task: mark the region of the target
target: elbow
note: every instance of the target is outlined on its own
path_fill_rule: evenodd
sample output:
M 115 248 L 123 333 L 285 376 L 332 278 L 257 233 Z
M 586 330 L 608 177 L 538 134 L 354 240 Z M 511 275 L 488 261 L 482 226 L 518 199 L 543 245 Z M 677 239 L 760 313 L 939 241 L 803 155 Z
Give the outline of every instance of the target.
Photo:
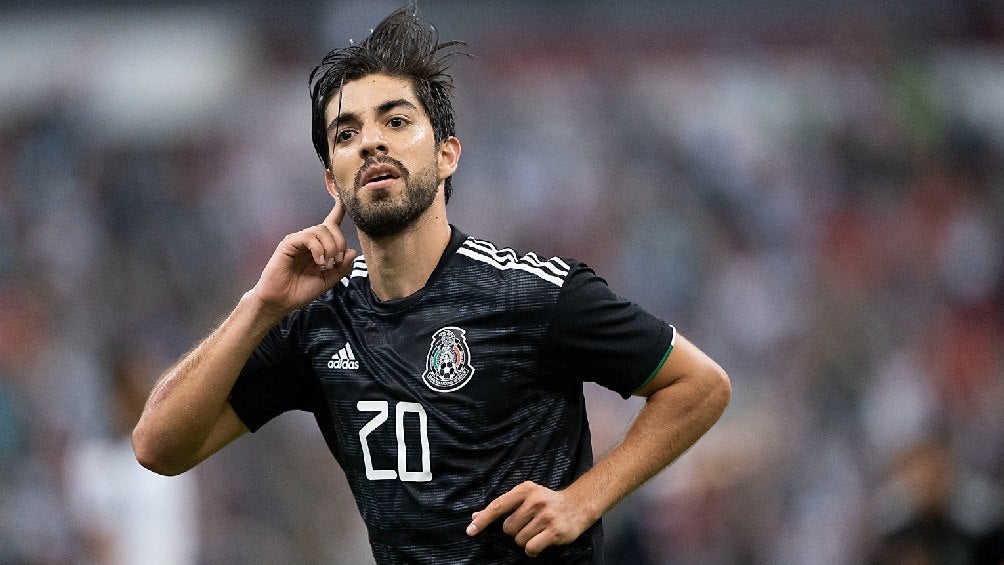
M 731 399 L 732 390 L 731 381 L 727 373 L 716 363 L 709 359 L 702 367 L 695 372 L 691 390 L 691 404 L 685 408 L 685 415 L 683 419 L 690 428 L 691 438 L 691 444 L 711 430 L 722 417 Z
M 166 476 L 173 476 L 178 475 L 192 468 L 192 466 L 182 462 L 167 449 L 162 448 L 162 443 L 157 441 L 156 435 L 145 429 L 141 420 L 134 429 L 131 437 L 134 454 L 138 463 L 145 468 L 155 473 Z
M 718 364 L 712 361 L 706 373 L 706 381 L 709 387 L 708 394 L 708 401 L 716 408 L 718 417 L 725 411 L 731 399 L 732 390 L 731 381 L 725 370 L 721 368 Z
M 732 381 L 729 376 L 721 366 L 710 358 L 705 368 L 701 373 L 703 383 L 700 387 L 704 397 L 702 402 L 704 406 L 705 414 L 710 418 L 709 429 L 722 415 L 732 399 Z

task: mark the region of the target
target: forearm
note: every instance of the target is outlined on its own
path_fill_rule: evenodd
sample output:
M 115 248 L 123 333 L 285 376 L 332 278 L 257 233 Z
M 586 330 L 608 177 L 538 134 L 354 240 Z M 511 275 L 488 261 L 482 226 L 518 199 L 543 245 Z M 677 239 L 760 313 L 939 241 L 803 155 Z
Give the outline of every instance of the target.
M 702 373 L 682 379 L 651 394 L 623 439 L 611 452 L 596 462 L 595 466 L 567 488 L 565 493 L 581 501 L 583 510 L 591 520 L 595 521 L 621 500 L 674 461 L 696 442 L 718 419 L 728 403 L 730 392 L 728 378 L 715 364 Z
M 227 398 L 240 371 L 253 350 L 276 321 L 275 315 L 264 315 L 256 297 L 250 292 L 244 295 L 230 314 L 216 329 L 161 377 L 150 394 L 140 419 L 133 432 L 133 444 L 138 459 L 147 467 L 165 474 L 176 474 L 193 466 L 240 433 L 232 422 L 221 421 L 228 408 Z

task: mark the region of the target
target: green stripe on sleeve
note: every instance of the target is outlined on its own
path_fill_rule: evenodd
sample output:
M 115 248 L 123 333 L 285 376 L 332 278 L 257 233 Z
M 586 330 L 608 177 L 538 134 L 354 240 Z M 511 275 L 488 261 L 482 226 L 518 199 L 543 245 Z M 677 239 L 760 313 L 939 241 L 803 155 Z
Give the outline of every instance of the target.
M 656 375 L 660 370 L 665 363 L 668 358 L 674 347 L 672 342 L 666 352 L 657 366 L 641 385 L 640 385 L 631 393 L 633 394 L 642 389 L 653 380 Z

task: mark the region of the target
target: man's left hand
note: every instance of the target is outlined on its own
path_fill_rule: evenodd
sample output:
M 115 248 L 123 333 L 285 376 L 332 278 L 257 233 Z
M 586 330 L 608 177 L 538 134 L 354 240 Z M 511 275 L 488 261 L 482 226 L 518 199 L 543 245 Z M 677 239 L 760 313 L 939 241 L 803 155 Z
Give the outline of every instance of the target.
M 528 556 L 535 557 L 550 546 L 569 544 L 577 538 L 598 519 L 589 515 L 585 501 L 577 500 L 565 491 L 555 491 L 532 482 L 526 481 L 492 501 L 483 511 L 473 513 L 471 523 L 467 529 L 467 535 L 474 536 L 500 517 L 508 515 L 502 525 L 503 532 L 514 538 L 515 542 L 524 549 Z

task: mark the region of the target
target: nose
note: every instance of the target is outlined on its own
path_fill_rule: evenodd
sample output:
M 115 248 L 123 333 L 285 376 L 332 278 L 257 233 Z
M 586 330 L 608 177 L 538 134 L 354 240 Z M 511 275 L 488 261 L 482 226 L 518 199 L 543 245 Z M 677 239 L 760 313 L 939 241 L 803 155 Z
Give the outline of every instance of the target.
M 382 154 L 387 152 L 386 140 L 378 127 L 372 126 L 362 127 L 361 135 L 360 150 L 361 156 L 365 158 L 373 156 L 377 154 Z

